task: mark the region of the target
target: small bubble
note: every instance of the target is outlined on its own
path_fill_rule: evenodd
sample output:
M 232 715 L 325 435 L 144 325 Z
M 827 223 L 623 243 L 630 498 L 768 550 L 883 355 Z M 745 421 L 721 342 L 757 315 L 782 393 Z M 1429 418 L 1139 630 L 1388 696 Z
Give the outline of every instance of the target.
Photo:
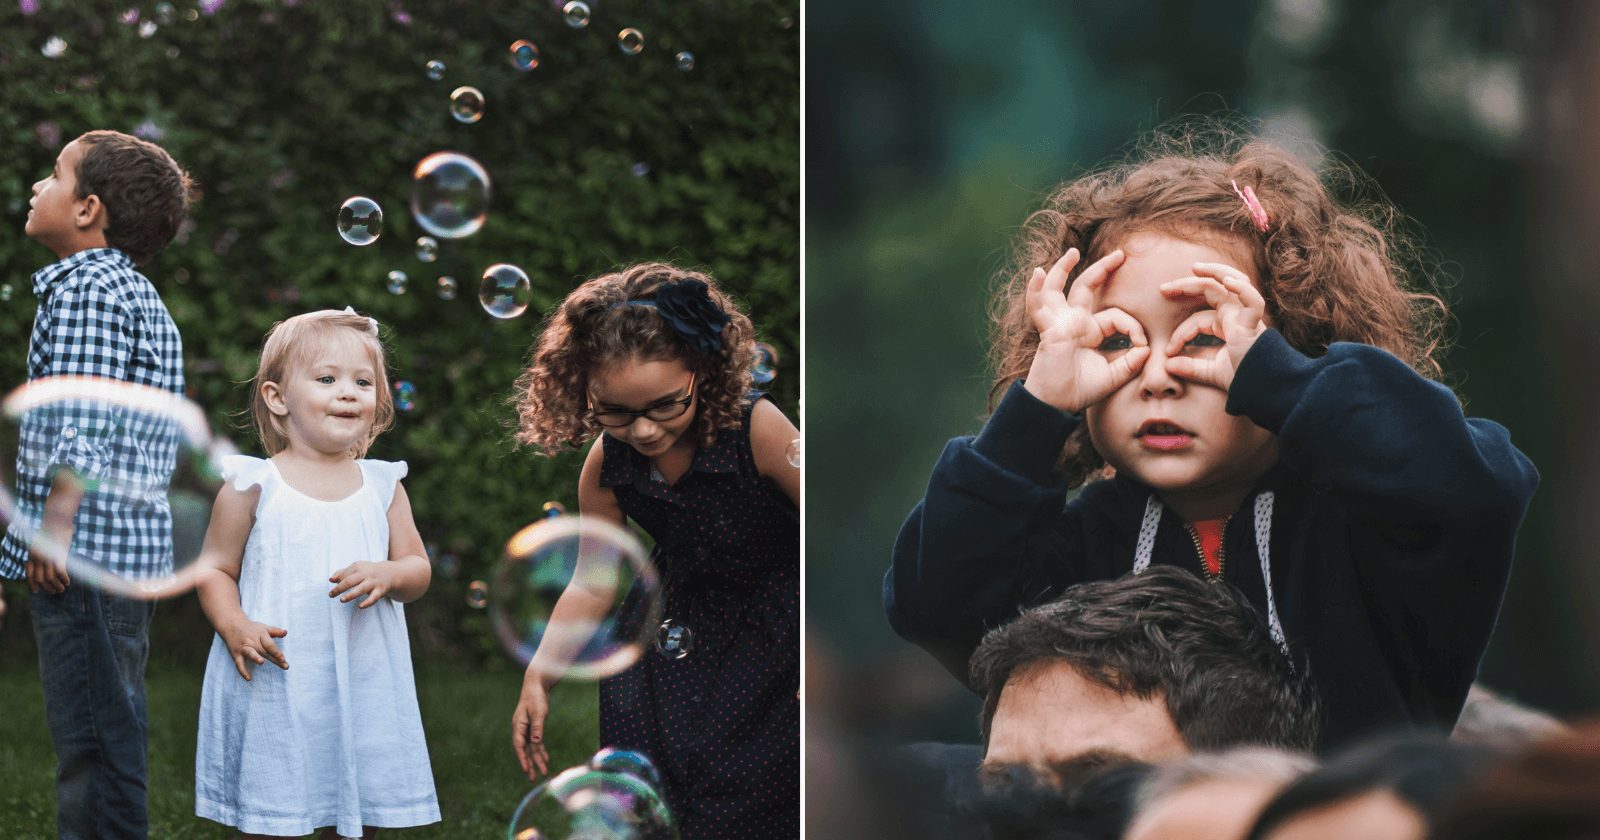
M 174 280 L 181 285 L 186 284 L 190 281 L 190 272 L 185 268 L 180 267 L 174 271 Z
M 13 287 L 9 284 L 0 285 L 0 302 L 10 301 L 12 299 L 14 292 Z
M 496 318 L 509 319 L 521 315 L 531 303 L 531 285 L 528 275 L 520 268 L 507 264 L 495 264 L 484 271 L 480 286 L 480 304 L 487 313 Z
M 475 234 L 486 222 L 491 195 L 490 176 L 481 163 L 466 155 L 455 152 L 436 152 L 419 161 L 414 170 L 410 208 L 413 216 L 423 230 L 433 236 L 448 239 L 461 239 Z
M 563 6 L 563 14 L 566 24 L 572 29 L 582 29 L 588 27 L 591 16 L 591 10 L 587 3 L 582 0 L 572 0 Z
M 396 410 L 403 412 L 411 412 L 415 407 L 416 390 L 414 384 L 406 380 L 400 380 L 393 383 L 394 403 Z
M 545 518 L 554 518 L 566 514 L 566 509 L 560 502 L 554 501 L 548 501 L 541 507 Z
M 675 56 L 676 66 L 679 71 L 686 72 L 692 71 L 696 65 L 695 57 L 692 52 L 682 51 Z
M 378 204 L 369 198 L 357 195 L 346 200 L 341 206 L 337 219 L 337 229 L 344 240 L 353 245 L 362 246 L 370 244 L 378 239 L 381 234 L 383 225 L 383 213 Z
M 169 46 L 164 54 L 170 59 L 175 59 L 179 57 L 180 51 L 178 47 L 174 46 Z
M 450 97 L 450 111 L 453 118 L 462 123 L 467 124 L 477 123 L 483 117 L 485 105 L 484 97 L 478 89 L 470 86 L 462 86 L 454 90 Z
M 797 438 L 790 443 L 786 449 L 786 457 L 789 463 L 797 469 L 801 468 L 802 460 L 802 444 L 801 439 Z
M 446 72 L 446 67 L 445 63 L 439 60 L 431 60 L 426 63 L 425 68 L 427 77 L 431 80 L 436 81 L 442 80 Z
M 794 18 L 786 16 L 780 20 L 780 27 L 786 30 L 793 29 L 795 24 Z
M 68 44 L 65 40 L 58 36 L 51 36 L 41 48 L 41 53 L 48 58 L 58 58 L 66 52 L 68 48 Z
M 695 646 L 694 634 L 689 627 L 676 623 L 672 619 L 668 619 L 660 625 L 655 642 L 655 646 L 658 652 L 670 659 L 680 660 L 691 654 Z
M 439 244 L 437 240 L 428 236 L 418 237 L 416 244 L 416 256 L 419 261 L 426 263 L 431 263 L 437 261 L 439 250 Z
M 164 25 L 171 24 L 175 19 L 175 7 L 170 2 L 160 2 L 155 7 L 156 16 L 160 23 Z
M 619 50 L 626 55 L 638 55 L 644 49 L 644 36 L 638 29 L 630 27 L 622 30 L 618 33 L 617 40 Z
M 758 342 L 755 346 L 755 364 L 752 370 L 752 382 L 757 385 L 767 385 L 774 381 L 777 375 L 779 363 L 779 357 L 775 348 L 768 344 Z
M 408 276 L 404 271 L 396 270 L 391 270 L 387 276 L 387 288 L 390 293 L 394 295 L 402 295 L 406 293 L 408 281 Z
M 438 290 L 438 297 L 442 300 L 453 300 L 457 297 L 458 287 L 457 281 L 451 276 L 446 275 L 439 277 L 437 282 Z
M 138 33 L 141 38 L 147 39 L 155 35 L 159 28 L 156 22 L 152 20 L 146 20 L 139 24 Z
M 131 26 L 139 21 L 140 17 L 140 10 L 136 8 L 128 8 L 119 15 L 119 22 L 124 25 Z
M 183 16 L 186 21 L 192 22 L 198 20 L 199 12 L 194 9 L 189 9 L 184 11 Z
M 466 597 L 466 604 L 473 609 L 484 609 L 488 603 L 488 585 L 482 581 L 473 581 L 468 585 Z
M 518 70 L 526 72 L 534 69 L 538 66 L 540 56 L 539 49 L 535 43 L 525 39 L 521 39 L 512 43 L 509 48 L 510 60 L 513 66 Z
M 644 177 L 649 174 L 650 170 L 649 163 L 642 161 L 634 163 L 631 167 L 632 174 L 636 177 Z

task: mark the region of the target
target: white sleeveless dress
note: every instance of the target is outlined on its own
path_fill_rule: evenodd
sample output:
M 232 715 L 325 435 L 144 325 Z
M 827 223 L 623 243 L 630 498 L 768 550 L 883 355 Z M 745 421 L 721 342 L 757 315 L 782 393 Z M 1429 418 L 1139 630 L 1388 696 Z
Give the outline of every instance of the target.
M 363 826 L 398 828 L 432 823 L 441 820 L 415 690 L 403 605 L 387 597 L 364 610 L 330 597 L 330 574 L 356 561 L 387 561 L 389 538 L 387 513 L 397 483 L 408 471 L 405 462 L 359 461 L 364 485 L 342 501 L 314 500 L 287 485 L 271 460 L 229 455 L 222 460 L 222 474 L 240 492 L 259 485 L 261 493 L 242 562 L 239 585 L 242 608 L 249 619 L 288 630 L 287 637 L 276 640 L 290 667 L 285 671 L 270 662 L 253 667 L 252 682 L 241 679 L 221 638 L 215 636 L 207 665 L 201 702 L 195 771 L 197 815 L 252 833 L 298 836 L 331 824 L 343 836 L 360 836 Z

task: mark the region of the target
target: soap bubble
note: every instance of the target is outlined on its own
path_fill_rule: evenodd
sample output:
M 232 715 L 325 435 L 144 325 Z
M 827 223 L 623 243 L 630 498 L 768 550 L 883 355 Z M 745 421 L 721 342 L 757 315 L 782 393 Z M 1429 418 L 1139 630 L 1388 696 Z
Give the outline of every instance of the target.
M 370 198 L 356 196 L 348 199 L 342 204 L 337 217 L 337 229 L 344 240 L 353 245 L 364 246 L 376 241 L 382 233 L 383 221 L 383 213 L 378 204 Z
M 452 92 L 450 98 L 450 111 L 453 118 L 462 123 L 467 124 L 477 123 L 483 117 L 485 102 L 482 93 L 477 88 L 469 86 L 460 86 Z
M 416 242 L 416 256 L 419 261 L 426 263 L 431 263 L 437 260 L 439 249 L 439 242 L 432 237 L 424 236 L 418 238 Z
M 601 770 L 585 765 L 562 771 L 529 793 L 518 806 L 508 830 L 510 840 L 676 840 L 678 833 L 675 822 L 660 792 L 649 782 L 631 773 Z
M 638 55 L 644 49 L 644 36 L 638 29 L 630 27 L 622 30 L 618 33 L 617 40 L 619 50 L 626 55 Z
M 386 286 L 389 292 L 394 295 L 402 295 L 406 293 L 408 282 L 408 275 L 403 271 L 397 270 L 393 270 L 388 273 Z
M 411 202 L 412 215 L 423 229 L 434 236 L 449 239 L 460 239 L 476 233 L 485 224 L 491 193 L 490 177 L 484 167 L 470 156 L 454 152 L 437 152 L 422 159 L 414 169 Z
M 669 619 L 659 625 L 655 640 L 655 647 L 658 652 L 670 659 L 684 659 L 694 650 L 695 644 L 694 634 L 689 627 Z
M 786 458 L 788 462 L 797 469 L 801 468 L 802 460 L 801 439 L 796 438 L 786 447 Z
M 532 302 L 531 284 L 527 275 L 521 268 L 507 264 L 495 264 L 485 270 L 480 286 L 479 300 L 484 310 L 496 318 L 509 319 L 521 315 Z
M 440 299 L 448 301 L 456 298 L 458 290 L 458 284 L 455 278 L 448 275 L 438 277 L 437 284 L 438 289 L 437 294 Z
M 650 759 L 643 752 L 609 747 L 605 747 L 594 754 L 588 763 L 592 769 L 609 772 L 628 773 L 641 779 L 658 789 L 662 786 L 662 779 L 659 772 Z
M 182 595 L 190 589 L 203 566 L 200 551 L 214 499 L 222 486 L 221 459 L 237 451 L 227 439 L 213 435 L 204 410 L 177 393 L 115 379 L 73 376 L 39 378 L 9 393 L 0 406 L 0 519 L 9 523 L 10 538 L 64 567 L 73 585 L 86 585 L 123 597 L 151 600 Z M 61 545 L 39 526 L 44 497 L 36 490 L 65 482 L 83 493 L 79 515 L 138 528 L 158 544 L 171 540 L 171 555 L 152 559 L 151 567 L 135 570 L 117 568 L 127 560 L 125 547 L 109 545 L 90 531 L 79 529 L 70 546 Z
M 167 25 L 173 23 L 175 19 L 175 8 L 172 3 L 162 2 L 155 5 L 155 11 L 157 18 L 162 25 Z
M 127 26 L 131 26 L 139 21 L 141 14 L 139 9 L 135 8 L 128 8 L 118 15 L 118 19 L 120 23 Z
M 566 24 L 573 29 L 582 29 L 588 27 L 591 17 L 591 11 L 589 5 L 581 0 L 572 0 L 563 6 L 563 14 Z
M 58 36 L 51 36 L 44 44 L 41 48 L 41 54 L 48 58 L 58 58 L 66 52 L 68 48 L 68 44 L 65 40 Z
M 139 24 L 137 31 L 141 38 L 147 39 L 154 36 L 158 30 L 158 24 L 152 20 L 145 20 Z
M 659 579 L 639 541 L 621 527 L 581 515 L 539 519 L 512 537 L 491 584 L 490 623 L 505 650 L 525 667 L 537 654 L 544 672 L 559 677 L 594 680 L 616 674 L 633 664 L 641 655 L 645 642 L 659 624 L 661 607 Z M 555 617 L 558 600 L 562 603 L 561 618 Z
M 650 167 L 647 161 L 639 161 L 632 164 L 631 169 L 632 174 L 636 177 L 644 177 L 650 173 Z
M 396 410 L 403 412 L 411 412 L 415 407 L 415 400 L 416 390 L 414 384 L 406 380 L 400 380 L 393 383 L 394 403 Z
M 677 69 L 683 72 L 687 72 L 691 71 L 695 68 L 696 62 L 695 57 L 692 52 L 682 51 L 676 54 L 675 60 Z
M 566 514 L 566 509 L 560 502 L 554 501 L 547 501 L 542 507 L 542 512 L 546 518 L 554 518 Z
M 539 49 L 534 42 L 525 39 L 521 39 L 512 43 L 509 48 L 510 60 L 513 66 L 518 70 L 526 72 L 535 69 L 539 63 Z
M 437 60 L 431 60 L 426 63 L 425 68 L 426 75 L 430 80 L 437 81 L 442 80 L 446 72 L 446 65 L 443 61 Z
M 466 604 L 473 609 L 484 609 L 489 603 L 489 592 L 488 585 L 482 581 L 476 580 L 468 584 L 466 599 Z
M 767 343 L 758 342 L 755 346 L 755 364 L 752 370 L 752 380 L 755 385 L 767 385 L 775 380 L 780 360 L 776 349 Z
M 7 302 L 11 300 L 14 294 L 13 287 L 9 284 L 0 285 L 0 302 Z

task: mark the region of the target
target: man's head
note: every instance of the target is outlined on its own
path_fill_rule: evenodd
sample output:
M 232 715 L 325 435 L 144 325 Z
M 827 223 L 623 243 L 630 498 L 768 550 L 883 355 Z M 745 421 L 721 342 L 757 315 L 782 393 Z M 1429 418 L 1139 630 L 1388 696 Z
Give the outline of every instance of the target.
M 1073 586 L 1057 601 L 1030 610 L 984 637 L 971 662 L 972 685 L 985 696 L 980 724 L 986 745 L 985 767 L 1024 764 L 1057 776 L 1083 765 L 1133 760 L 1158 761 L 1201 750 L 1257 745 L 1306 750 L 1315 742 L 1319 721 L 1311 685 L 1281 654 L 1256 612 L 1231 587 L 1209 584 L 1181 569 L 1158 565 L 1140 575 Z
M 50 175 L 34 184 L 25 233 L 62 257 L 93 247 L 114 247 L 126 252 L 135 264 L 143 265 L 170 242 L 186 214 L 195 189 L 192 180 L 165 150 L 151 143 L 116 131 L 91 131 L 74 140 L 61 150 Z

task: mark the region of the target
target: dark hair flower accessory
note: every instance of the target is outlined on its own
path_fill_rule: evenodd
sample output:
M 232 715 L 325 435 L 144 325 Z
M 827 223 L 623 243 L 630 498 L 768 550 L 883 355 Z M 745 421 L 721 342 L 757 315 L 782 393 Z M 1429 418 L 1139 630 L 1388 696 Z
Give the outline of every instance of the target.
M 714 353 L 722 350 L 722 331 L 731 318 L 710 298 L 708 286 L 702 281 L 690 279 L 662 284 L 654 293 L 655 307 L 660 315 L 685 343 L 698 352 Z

